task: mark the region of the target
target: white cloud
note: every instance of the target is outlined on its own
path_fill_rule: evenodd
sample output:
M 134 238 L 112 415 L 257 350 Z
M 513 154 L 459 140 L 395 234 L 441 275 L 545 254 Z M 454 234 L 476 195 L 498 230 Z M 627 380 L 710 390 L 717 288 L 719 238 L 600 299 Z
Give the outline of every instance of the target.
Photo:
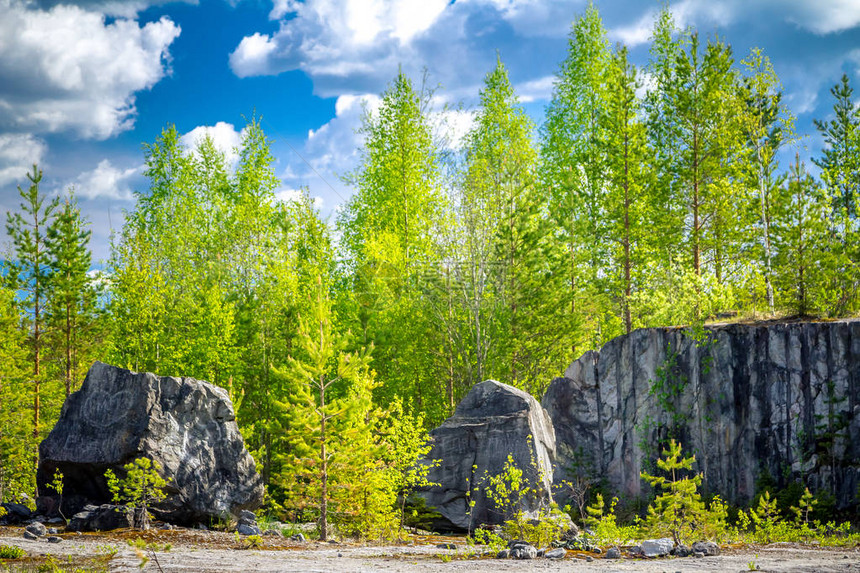
M 104 15 L 78 6 L 58 5 L 46 10 L 37 9 L 23 0 L 0 0 L 0 129 L 27 131 L 32 133 L 61 132 L 71 131 L 84 138 L 105 139 L 131 127 L 135 117 L 135 92 L 150 88 L 165 76 L 169 47 L 180 33 L 180 27 L 167 18 L 141 26 L 133 20 L 119 19 L 107 24 Z
M 74 187 L 76 196 L 86 199 L 108 199 L 124 201 L 130 201 L 134 200 L 132 184 L 143 173 L 143 165 L 129 168 L 119 168 L 113 165 L 110 160 L 104 159 L 92 170 L 80 174 L 70 187 Z
M 233 124 L 222 122 L 218 122 L 213 126 L 199 126 L 181 136 L 180 139 L 183 145 L 192 150 L 197 147 L 204 137 L 208 135 L 219 150 L 224 153 L 227 163 L 230 168 L 235 168 L 238 161 L 238 148 L 241 143 L 243 133 L 236 130 Z
M 461 148 L 467 135 L 474 125 L 475 116 L 472 111 L 457 109 L 451 109 L 431 113 L 430 122 L 436 131 L 437 139 L 448 150 L 456 150 Z
M 38 0 L 34 3 L 42 9 L 49 9 L 60 4 L 69 5 L 74 5 L 113 16 L 133 19 L 137 17 L 138 13 L 152 6 L 160 5 L 175 1 L 183 2 L 194 5 L 198 4 L 198 0 Z
M 299 201 L 305 193 L 305 191 L 301 189 L 283 188 L 276 191 L 274 195 L 276 201 L 287 203 L 292 202 Z M 324 204 L 323 198 L 318 196 L 313 196 L 313 206 L 318 210 L 322 208 Z
M 429 29 L 449 5 L 448 0 L 344 0 L 310 0 L 303 2 L 288 0 L 276 0 L 269 19 L 280 21 L 280 29 L 272 35 L 256 33 L 245 37 L 230 56 L 231 69 L 240 77 L 274 74 L 294 69 L 302 69 L 312 74 L 343 76 L 356 72 L 368 74 L 374 72 L 373 62 L 390 57 Z
M 753 3 L 746 0 L 682 0 L 671 4 L 669 8 L 675 18 L 676 24 L 680 27 L 693 26 L 698 27 L 708 25 L 727 26 L 746 19 L 759 18 L 776 19 L 791 23 L 800 28 L 820 35 L 824 35 L 854 28 L 860 25 L 860 1 L 854 0 L 762 0 Z M 633 23 L 610 30 L 610 37 L 633 47 L 646 43 L 650 38 L 657 10 L 651 9 Z
M 47 150 L 45 142 L 29 134 L 0 134 L 0 187 L 8 184 L 25 180 L 27 172 L 31 172 L 32 164 L 40 164 Z
M 547 101 L 551 98 L 556 75 L 549 75 L 533 80 L 531 80 L 515 86 L 515 92 L 518 94 L 520 102 L 527 103 L 538 101 Z

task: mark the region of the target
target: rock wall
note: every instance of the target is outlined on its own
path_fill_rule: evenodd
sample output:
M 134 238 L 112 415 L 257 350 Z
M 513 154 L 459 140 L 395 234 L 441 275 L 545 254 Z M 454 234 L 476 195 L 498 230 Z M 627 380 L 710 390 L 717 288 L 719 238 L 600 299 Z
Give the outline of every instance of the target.
M 160 377 L 150 373 L 138 373 L 96 362 L 89 371 L 81 388 L 66 399 L 58 422 L 39 448 L 40 457 L 37 475 L 41 509 L 49 513 L 56 509 L 57 496 L 47 487 L 57 469 L 65 475 L 63 511 L 69 517 L 88 503 L 98 505 L 112 500 L 103 473 L 110 468 L 121 478 L 126 474 L 121 467 L 141 455 L 157 461 L 163 466 L 162 476 L 169 480 L 167 499 L 153 509 L 157 517 L 175 523 L 208 523 L 231 513 L 237 515 L 242 509 L 256 509 L 262 503 L 263 485 L 237 427 L 234 411 L 226 391 L 208 383 L 188 378 Z
M 488 380 L 475 385 L 457 407 L 454 414 L 430 434 L 433 445 L 427 457 L 438 461 L 426 478 L 437 485 L 425 488 L 419 492 L 430 507 L 434 507 L 443 517 L 434 524 L 438 530 L 468 530 L 479 524 L 501 524 L 505 518 L 487 497 L 484 477 L 501 474 L 509 454 L 524 472 L 524 476 L 543 493 L 540 499 L 529 500 L 526 510 L 535 509 L 534 504 L 551 500 L 551 483 L 555 450 L 555 440 L 551 420 L 535 398 L 523 391 L 499 382 Z M 469 499 L 475 502 L 474 509 L 469 510 Z M 466 494 L 472 487 L 471 498 Z
M 553 421 L 557 443 L 556 483 L 578 471 L 604 478 L 624 503 L 642 494 L 641 470 L 652 465 L 671 436 L 680 440 L 686 454 L 696 454 L 698 470 L 704 473 L 704 489 L 734 503 L 747 503 L 756 492 L 756 480 L 769 475 L 779 488 L 800 477 L 814 490 L 832 491 L 839 507 L 856 505 L 860 480 L 860 320 L 830 322 L 714 325 L 695 335 L 692 331 L 672 328 L 642 329 L 610 341 L 598 352 L 589 352 L 569 366 L 563 377 L 553 380 L 541 402 Z

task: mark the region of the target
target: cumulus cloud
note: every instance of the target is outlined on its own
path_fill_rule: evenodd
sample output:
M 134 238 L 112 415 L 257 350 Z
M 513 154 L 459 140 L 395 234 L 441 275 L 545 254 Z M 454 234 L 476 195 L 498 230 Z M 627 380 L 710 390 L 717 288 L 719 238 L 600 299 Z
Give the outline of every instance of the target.
M 132 18 L 136 18 L 138 13 L 152 6 L 161 5 L 176 1 L 197 5 L 199 0 L 36 0 L 35 5 L 43 9 L 49 9 L 61 4 L 78 6 L 94 11 L 117 17 Z
M 0 0 L 0 129 L 38 133 L 72 132 L 83 138 L 105 139 L 132 127 L 136 113 L 135 93 L 152 87 L 167 74 L 168 49 L 180 32 L 179 26 L 167 18 L 141 25 L 132 20 L 120 19 L 107 23 L 103 13 L 91 11 L 80 6 L 60 4 L 43 11 L 22 0 Z
M 335 116 L 317 129 L 309 130 L 307 139 L 301 149 L 293 148 L 285 159 L 285 168 L 280 176 L 285 185 L 281 198 L 285 200 L 291 196 L 292 190 L 307 188 L 311 196 L 320 200 L 319 206 L 334 206 L 346 201 L 352 193 L 351 187 L 342 180 L 356 169 L 360 159 L 361 136 L 357 132 L 365 112 L 374 113 L 381 103 L 379 96 L 372 94 L 344 95 L 338 97 L 335 107 Z
M 86 199 L 107 199 L 123 201 L 130 201 L 134 200 L 133 191 L 134 183 L 140 179 L 143 171 L 143 165 L 129 168 L 121 168 L 114 166 L 110 160 L 104 159 L 92 170 L 80 174 L 70 186 L 74 187 L 76 196 Z
M 852 29 L 860 25 L 860 3 L 855 0 L 820 0 L 813 2 L 806 0 L 762 0 L 752 3 L 745 0 L 682 0 L 669 5 L 679 27 L 712 25 L 725 26 L 753 18 L 774 18 L 791 23 L 804 30 L 821 35 Z M 651 9 L 633 23 L 610 30 L 611 37 L 633 47 L 646 43 L 650 38 L 657 10 Z
M 406 46 L 415 38 L 429 29 L 449 4 L 447 0 L 424 0 L 420 3 L 409 0 L 310 0 L 303 2 L 288 0 L 276 0 L 269 18 L 280 22 L 280 29 L 271 35 L 258 33 L 245 37 L 230 56 L 230 67 L 238 77 L 275 74 L 294 69 L 302 69 L 313 75 L 320 74 L 340 76 L 356 73 L 372 73 L 374 69 L 373 61 L 384 59 Z
M 0 134 L 0 187 L 25 180 L 27 172 L 31 171 L 32 165 L 41 163 L 47 149 L 45 142 L 29 134 Z
M 195 149 L 204 138 L 208 136 L 219 150 L 224 153 L 229 167 L 234 168 L 238 161 L 238 150 L 243 134 L 235 129 L 234 125 L 226 122 L 218 122 L 213 126 L 199 126 L 181 136 L 180 140 L 188 149 Z

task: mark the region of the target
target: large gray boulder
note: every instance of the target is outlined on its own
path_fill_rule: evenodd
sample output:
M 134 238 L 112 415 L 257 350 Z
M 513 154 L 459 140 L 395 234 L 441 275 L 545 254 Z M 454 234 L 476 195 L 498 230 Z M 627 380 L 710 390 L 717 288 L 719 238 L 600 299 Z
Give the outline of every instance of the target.
M 247 509 L 256 509 L 262 503 L 263 485 L 237 427 L 234 411 L 226 391 L 208 383 L 189 378 L 160 377 L 150 373 L 138 373 L 96 362 L 90 370 L 80 390 L 72 394 L 65 402 L 58 422 L 39 448 L 40 458 L 37 474 L 40 507 L 47 512 L 56 509 L 58 499 L 47 486 L 57 469 L 65 475 L 62 513 L 70 517 L 89 504 L 100 505 L 112 501 L 104 476 L 105 470 L 111 469 L 121 478 L 125 473 L 122 466 L 139 457 L 147 457 L 160 463 L 163 477 L 169 480 L 167 499 L 152 509 L 157 518 L 180 524 L 209 523 Z
M 759 484 L 770 481 L 771 492 L 801 479 L 814 491 L 831 492 L 842 509 L 856 503 L 860 475 L 860 320 L 713 325 L 698 331 L 676 328 L 641 329 L 609 341 L 599 352 L 588 352 L 550 384 L 542 402 L 552 419 L 557 437 L 557 481 L 569 478 L 571 467 L 604 481 L 613 494 L 628 502 L 647 494 L 639 471 L 652 467 L 670 437 L 680 440 L 686 455 L 696 454 L 695 470 L 704 473 L 703 489 L 739 506 L 751 502 Z
M 476 384 L 457 407 L 453 416 L 430 433 L 433 446 L 428 455 L 429 460 L 439 460 L 439 465 L 431 469 L 427 480 L 438 483 L 419 492 L 429 506 L 433 507 L 443 516 L 434 525 L 437 530 L 467 530 L 479 524 L 499 524 L 506 518 L 486 496 L 487 478 L 501 473 L 509 455 L 523 472 L 527 480 L 542 493 L 526 502 L 526 510 L 536 509 L 539 503 L 547 503 L 551 500 L 552 469 L 555 453 L 555 438 L 550 418 L 537 401 L 527 393 L 508 385 L 489 380 Z M 476 504 L 470 513 L 467 492 L 471 484 L 473 488 L 471 498 Z

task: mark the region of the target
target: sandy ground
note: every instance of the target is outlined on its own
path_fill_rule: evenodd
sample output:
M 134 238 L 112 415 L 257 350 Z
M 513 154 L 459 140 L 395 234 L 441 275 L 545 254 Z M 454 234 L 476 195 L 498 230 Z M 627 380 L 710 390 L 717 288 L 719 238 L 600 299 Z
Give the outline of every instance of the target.
M 593 561 L 587 562 L 585 553 L 569 552 L 564 560 L 537 559 L 529 561 L 498 560 L 470 555 L 474 549 L 459 544 L 456 550 L 438 549 L 435 544 L 441 541 L 463 541 L 446 538 L 417 538 L 413 546 L 379 546 L 342 543 L 296 542 L 267 536 L 261 549 L 243 549 L 232 534 L 179 530 L 149 532 L 144 537 L 145 541 L 172 545 L 171 550 L 156 552 L 157 564 L 151 559 L 142 570 L 146 572 L 294 572 L 400 572 L 411 573 L 436 572 L 543 571 L 675 573 L 679 572 L 744 572 L 756 568 L 763 572 L 855 572 L 860 573 L 860 548 L 830 550 L 785 544 L 725 549 L 719 557 L 605 560 L 601 555 L 592 555 Z M 49 543 L 44 540 L 30 541 L 22 537 L 23 528 L 0 527 L 0 544 L 16 545 L 27 551 L 28 557 L 22 560 L 5 562 L 15 570 L 32 570 L 51 555 L 59 562 L 89 569 L 128 572 L 140 571 L 141 560 L 127 541 L 139 537 L 141 533 L 128 531 L 99 534 L 61 534 L 62 543 Z

